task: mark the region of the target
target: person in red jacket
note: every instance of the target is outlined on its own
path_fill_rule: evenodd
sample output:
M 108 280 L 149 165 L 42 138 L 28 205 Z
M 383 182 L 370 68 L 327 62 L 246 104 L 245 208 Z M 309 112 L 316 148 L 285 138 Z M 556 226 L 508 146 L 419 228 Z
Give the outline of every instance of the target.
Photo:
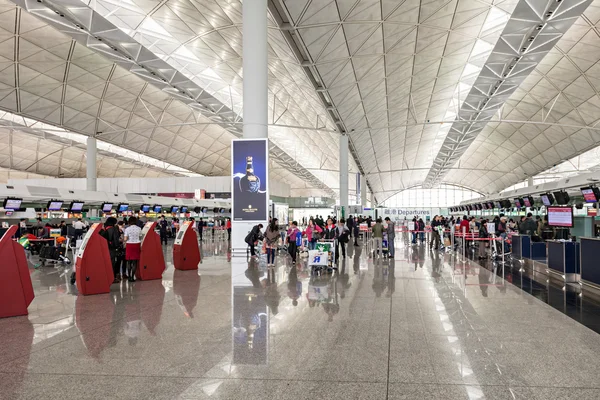
M 461 242 L 465 247 L 466 245 L 466 240 L 465 236 L 462 235 L 467 234 L 471 231 L 468 230 L 470 229 L 468 217 L 464 214 L 463 218 L 460 223 L 459 228 L 459 237 L 461 237 Z
M 463 233 L 469 233 L 469 221 L 467 216 L 465 215 L 461 221 L 460 224 L 459 232 L 462 234 Z

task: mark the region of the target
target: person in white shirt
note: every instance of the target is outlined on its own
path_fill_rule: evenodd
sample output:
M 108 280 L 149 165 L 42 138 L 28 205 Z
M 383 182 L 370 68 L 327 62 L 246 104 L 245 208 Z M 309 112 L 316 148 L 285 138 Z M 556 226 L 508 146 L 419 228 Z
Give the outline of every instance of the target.
M 73 223 L 73 226 L 75 230 L 75 239 L 79 239 L 82 237 L 85 226 L 80 217 L 78 220 Z
M 137 220 L 135 217 L 131 217 L 128 222 L 129 226 L 124 230 L 124 237 L 126 245 L 126 252 L 125 256 L 127 264 L 128 273 L 127 273 L 129 282 L 135 282 L 135 275 L 140 257 L 141 243 L 140 237 L 141 233 L 141 228 L 137 224 Z

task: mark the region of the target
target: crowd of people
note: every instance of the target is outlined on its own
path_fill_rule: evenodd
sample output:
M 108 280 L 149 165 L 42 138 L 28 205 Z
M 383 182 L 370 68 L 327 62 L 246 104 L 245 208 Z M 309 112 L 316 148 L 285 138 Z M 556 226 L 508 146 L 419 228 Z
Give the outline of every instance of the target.
M 475 238 L 486 239 L 492 236 L 503 239 L 503 252 L 509 252 L 509 246 L 506 240 L 512 232 L 531 236 L 533 242 L 557 238 L 557 231 L 548 224 L 547 217 L 534 216 L 530 213 L 516 220 L 501 214 L 491 217 L 482 216 L 478 217 L 465 215 L 461 217 L 437 215 L 425 221 L 420 215 L 409 219 L 392 221 L 389 217 L 373 219 L 369 216 L 351 216 L 337 220 L 335 216 L 323 217 L 319 215 L 302 220 L 302 227 L 295 221 L 290 222 L 288 226 L 281 227 L 276 218 L 270 220 L 265 230 L 262 224 L 256 225 L 246 237 L 251 257 L 257 257 L 256 246 L 259 240 L 263 240 L 264 251 L 267 255 L 267 265 L 274 265 L 278 247 L 286 247 L 294 265 L 296 262 L 298 249 L 305 239 L 308 250 L 314 250 L 318 241 L 322 239 L 336 240 L 335 263 L 346 256 L 346 247 L 350 242 L 359 247 L 358 239 L 361 224 L 366 224 L 365 229 L 371 232 L 373 243 L 373 254 L 375 258 L 383 254 L 383 242 L 387 237 L 388 243 L 394 243 L 397 225 L 404 235 L 406 243 L 428 245 L 430 249 L 443 250 L 449 246 L 450 236 L 456 236 L 455 249 L 459 244 L 472 245 L 478 242 L 480 259 L 487 258 L 487 241 L 476 240 Z M 387 250 L 389 258 L 394 258 L 395 252 L 394 245 L 389 245 Z
M 307 250 L 316 250 L 318 240 L 334 241 L 336 247 L 335 256 L 335 263 L 339 262 L 340 257 L 345 259 L 347 246 L 351 244 L 359 246 L 358 238 L 361 223 L 371 227 L 376 245 L 379 250 L 377 254 L 383 254 L 382 249 L 383 233 L 387 232 L 388 240 L 394 240 L 395 232 L 394 223 L 387 217 L 385 228 L 380 218 L 373 223 L 372 217 L 354 216 L 350 215 L 348 219 L 342 218 L 338 219 L 330 215 L 326 219 L 319 215 L 304 220 L 301 227 L 296 221 L 289 222 L 288 226 L 281 227 L 277 218 L 271 218 L 266 228 L 261 224 L 255 225 L 247 235 L 245 241 L 250 249 L 250 256 L 254 258 L 258 257 L 256 246 L 259 241 L 263 241 L 263 253 L 267 253 L 267 266 L 274 266 L 277 249 L 285 246 L 294 265 L 297 260 L 298 249 L 306 239 Z M 390 257 L 394 257 L 394 250 L 390 248 Z

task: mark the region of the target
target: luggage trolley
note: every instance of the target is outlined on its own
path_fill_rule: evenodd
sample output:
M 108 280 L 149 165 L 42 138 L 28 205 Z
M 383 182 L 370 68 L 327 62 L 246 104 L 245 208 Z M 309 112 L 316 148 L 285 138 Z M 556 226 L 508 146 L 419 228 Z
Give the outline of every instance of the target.
M 382 256 L 384 257 L 388 257 L 389 253 L 389 240 L 387 232 L 384 231 L 383 233 L 382 246 Z M 377 250 L 374 246 L 373 251 L 376 252 Z
M 316 248 L 315 250 L 309 250 L 308 263 L 314 273 L 322 272 L 325 270 L 329 273 L 337 269 L 335 266 L 335 261 L 336 241 L 329 239 L 322 239 L 317 241 Z

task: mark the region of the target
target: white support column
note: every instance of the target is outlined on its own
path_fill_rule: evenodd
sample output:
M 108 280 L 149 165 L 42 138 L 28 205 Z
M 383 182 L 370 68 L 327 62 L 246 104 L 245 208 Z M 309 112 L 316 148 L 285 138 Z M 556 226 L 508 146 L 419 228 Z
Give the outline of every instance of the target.
M 267 0 L 244 0 L 243 5 L 243 138 L 268 138 L 268 55 L 267 32 Z
M 529 187 L 534 186 L 534 181 L 533 177 L 528 177 L 528 185 Z
M 340 153 L 339 157 L 340 171 L 340 206 L 344 208 L 344 217 L 347 217 L 348 213 L 349 190 L 348 177 L 348 135 L 341 135 L 339 141 L 339 145 Z
M 366 179 L 364 175 L 361 175 L 360 179 L 361 185 L 361 191 L 360 196 L 361 194 L 361 200 L 360 198 L 361 203 L 360 204 L 364 207 L 366 207 L 367 199 L 367 190 Z
M 96 164 L 97 150 L 97 142 L 96 138 L 92 137 L 87 137 L 87 146 L 86 169 L 86 183 L 87 191 L 97 191 L 97 168 Z
M 244 0 L 242 4 L 243 58 L 243 139 L 259 139 L 268 138 L 268 50 L 267 35 L 268 19 L 267 0 Z M 255 223 L 239 221 L 232 221 L 232 234 L 231 247 L 233 256 L 245 255 L 247 246 L 244 239 Z M 267 227 L 267 221 L 262 221 L 263 227 Z M 265 164 L 269 164 L 268 152 Z M 268 172 L 266 177 L 268 181 Z M 264 182 L 268 186 L 268 182 Z

